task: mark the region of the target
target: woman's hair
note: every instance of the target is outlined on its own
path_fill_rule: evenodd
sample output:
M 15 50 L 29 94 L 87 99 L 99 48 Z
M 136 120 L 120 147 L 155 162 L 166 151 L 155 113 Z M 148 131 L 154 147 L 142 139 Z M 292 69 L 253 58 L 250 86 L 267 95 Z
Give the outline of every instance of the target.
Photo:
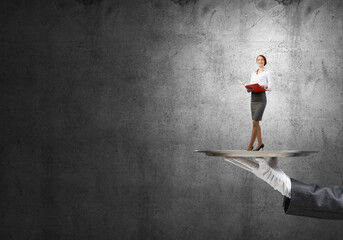
M 262 57 L 263 58 L 265 63 L 264 62 L 264 67 L 267 63 L 267 60 L 265 56 L 261 55 L 258 55 L 256 59 L 257 62 L 258 57 Z

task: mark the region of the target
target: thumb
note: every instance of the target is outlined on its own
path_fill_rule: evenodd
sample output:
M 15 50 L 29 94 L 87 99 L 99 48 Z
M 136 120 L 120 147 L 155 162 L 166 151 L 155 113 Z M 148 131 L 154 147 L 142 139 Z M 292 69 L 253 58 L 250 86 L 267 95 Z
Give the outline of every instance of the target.
M 264 173 L 270 169 L 270 168 L 267 163 L 264 159 L 265 158 L 256 158 L 256 160 L 259 164 L 259 166 L 257 170 L 258 172 L 263 173 Z
M 262 166 L 262 167 L 268 164 L 266 162 L 264 159 L 265 158 L 256 158 L 255 160 L 258 162 L 260 167 Z

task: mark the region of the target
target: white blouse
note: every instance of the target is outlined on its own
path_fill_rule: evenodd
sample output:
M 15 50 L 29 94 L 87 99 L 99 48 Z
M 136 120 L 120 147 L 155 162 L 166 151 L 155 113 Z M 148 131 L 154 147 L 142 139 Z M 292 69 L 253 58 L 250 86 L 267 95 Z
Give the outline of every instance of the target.
M 263 69 L 263 71 L 258 74 L 256 74 L 256 71 L 253 72 L 251 76 L 251 79 L 250 84 L 257 83 L 260 85 L 267 85 L 268 87 L 267 91 L 271 91 L 272 89 L 272 75 L 270 71 L 268 70 Z

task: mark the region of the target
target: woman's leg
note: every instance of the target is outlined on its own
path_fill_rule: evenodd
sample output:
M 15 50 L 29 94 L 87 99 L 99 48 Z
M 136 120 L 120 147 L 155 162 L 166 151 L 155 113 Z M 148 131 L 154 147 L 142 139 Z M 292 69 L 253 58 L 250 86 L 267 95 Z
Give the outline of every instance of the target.
M 258 125 L 258 129 L 257 136 L 258 144 L 256 148 L 260 147 L 263 143 L 262 143 L 261 128 L 259 124 Z
M 251 139 L 248 147 L 247 150 L 250 151 L 253 146 L 254 143 L 259 131 L 260 131 L 259 121 L 255 120 L 252 121 L 253 126 L 252 128 Z

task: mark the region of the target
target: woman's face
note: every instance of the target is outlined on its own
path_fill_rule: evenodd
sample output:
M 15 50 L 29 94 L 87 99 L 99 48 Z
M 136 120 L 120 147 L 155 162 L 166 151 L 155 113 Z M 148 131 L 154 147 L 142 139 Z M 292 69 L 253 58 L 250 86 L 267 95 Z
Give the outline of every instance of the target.
M 264 58 L 261 56 L 259 56 L 256 61 L 259 67 L 263 68 L 265 64 Z

